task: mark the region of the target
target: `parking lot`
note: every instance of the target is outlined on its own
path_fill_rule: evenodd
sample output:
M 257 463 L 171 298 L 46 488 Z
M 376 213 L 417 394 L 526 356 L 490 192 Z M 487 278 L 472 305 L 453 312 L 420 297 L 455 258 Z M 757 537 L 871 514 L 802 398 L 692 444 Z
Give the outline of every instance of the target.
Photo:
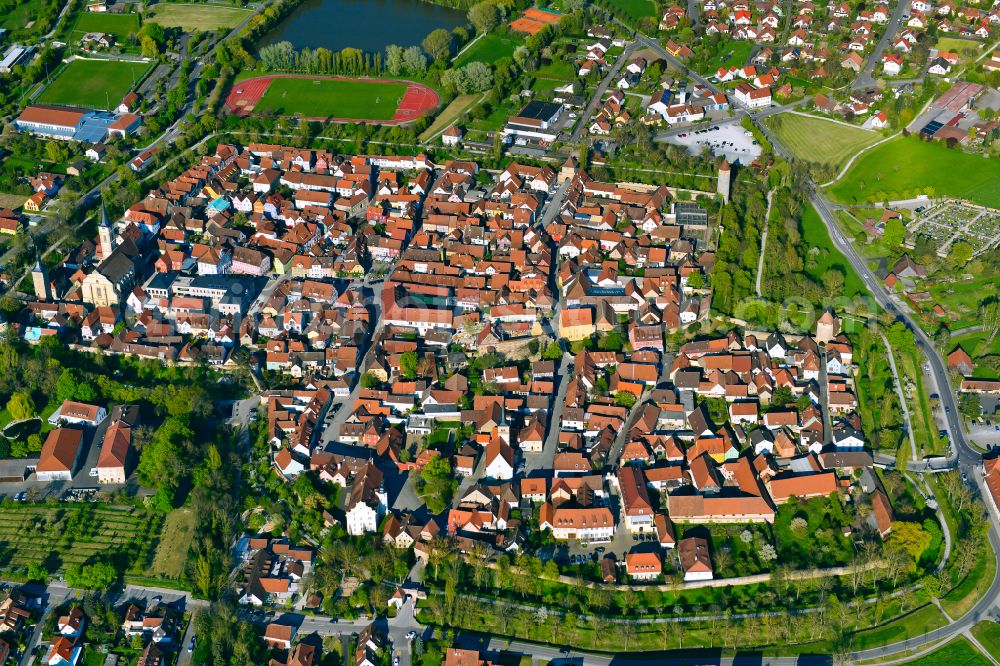
M 1000 426 L 996 425 L 982 424 L 972 424 L 969 429 L 969 438 L 982 447 L 992 448 L 1000 445 Z
M 691 155 L 699 155 L 707 147 L 714 156 L 724 156 L 729 161 L 734 163 L 738 161 L 742 164 L 747 164 L 761 155 L 761 149 L 752 136 L 739 123 L 731 123 L 724 125 L 715 125 L 710 128 L 695 130 L 670 137 L 668 142 L 686 147 Z
M 617 526 L 613 537 L 610 541 L 586 543 L 573 540 L 559 546 L 554 555 L 557 560 L 569 564 L 580 564 L 589 561 L 598 561 L 609 554 L 613 555 L 617 561 L 623 562 L 626 554 L 641 544 L 646 543 L 651 550 L 659 551 L 658 537 L 656 533 L 638 534 L 631 534 L 622 521 Z

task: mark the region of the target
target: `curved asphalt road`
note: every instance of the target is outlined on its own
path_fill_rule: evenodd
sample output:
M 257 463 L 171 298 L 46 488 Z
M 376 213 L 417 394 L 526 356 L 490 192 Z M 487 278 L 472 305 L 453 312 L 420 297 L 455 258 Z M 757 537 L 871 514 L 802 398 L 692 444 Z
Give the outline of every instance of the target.
M 966 438 L 946 367 L 933 342 L 917 324 L 908 312 L 897 307 L 891 296 L 841 231 L 827 202 L 813 187 L 809 198 L 822 218 L 835 245 L 848 260 L 878 304 L 892 313 L 913 332 L 916 342 L 923 352 L 940 391 L 940 400 L 945 409 L 946 427 L 952 444 L 950 457 L 984 500 L 986 492 L 977 473 L 982 457 L 979 451 L 972 447 Z M 877 648 L 855 652 L 850 656 L 857 660 L 872 659 L 895 653 L 917 649 L 953 636 L 966 630 L 987 617 L 1000 596 L 1000 574 L 994 578 L 988 591 L 968 613 L 950 624 L 920 636 Z M 991 546 L 1000 571 L 1000 536 L 995 513 L 987 506 L 990 528 L 988 534 Z

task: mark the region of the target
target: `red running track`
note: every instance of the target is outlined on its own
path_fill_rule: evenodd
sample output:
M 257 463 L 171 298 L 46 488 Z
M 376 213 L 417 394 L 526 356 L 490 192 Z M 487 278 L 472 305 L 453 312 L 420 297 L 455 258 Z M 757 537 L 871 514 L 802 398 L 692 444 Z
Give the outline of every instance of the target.
M 399 125 L 408 123 L 435 109 L 440 104 L 440 97 L 436 91 L 425 85 L 413 82 L 400 80 L 339 77 L 320 77 L 304 75 L 290 75 L 283 74 L 258 77 L 245 80 L 233 86 L 226 97 L 225 105 L 230 112 L 240 116 L 248 116 L 264 94 L 274 78 L 298 78 L 353 81 L 369 81 L 379 83 L 398 83 L 405 84 L 407 88 L 391 120 L 374 120 L 343 118 L 309 118 L 313 120 L 321 120 L 333 122 L 350 123 L 366 122 L 376 124 Z

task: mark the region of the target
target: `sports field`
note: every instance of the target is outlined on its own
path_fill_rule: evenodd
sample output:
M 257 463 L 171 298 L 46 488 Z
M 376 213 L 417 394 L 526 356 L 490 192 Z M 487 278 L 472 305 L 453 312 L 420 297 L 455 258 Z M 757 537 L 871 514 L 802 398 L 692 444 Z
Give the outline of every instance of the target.
M 149 564 L 163 520 L 162 515 L 131 507 L 116 507 L 104 504 L 70 503 L 55 505 L 29 504 L 0 507 L 0 568 L 24 566 L 33 563 L 42 565 L 50 572 L 56 572 L 69 565 L 85 563 L 93 557 L 120 559 L 132 572 L 143 572 Z
M 513 36 L 507 37 L 494 34 L 487 34 L 470 47 L 455 60 L 454 65 L 460 67 L 471 62 L 478 61 L 489 64 L 503 58 L 512 56 L 516 48 L 522 41 L 518 38 Z
M 821 118 L 806 116 L 794 113 L 782 113 L 764 120 L 768 127 L 775 135 L 779 142 L 797 158 L 802 160 L 835 166 L 841 166 L 852 155 L 883 138 L 879 133 L 849 126 Z
M 886 199 L 895 200 L 925 194 L 962 198 L 990 207 L 1000 207 L 1000 160 L 986 158 L 952 149 L 939 142 L 924 142 L 915 137 L 898 137 L 875 148 L 858 158 L 842 179 L 827 188 L 836 200 L 846 203 L 854 203 Z
M 228 94 L 226 104 L 230 111 L 242 115 L 268 113 L 284 116 L 301 115 L 308 118 L 342 121 L 369 121 L 396 124 L 412 121 L 435 108 L 440 101 L 439 95 L 429 87 L 406 81 L 294 76 L 254 77 L 237 83 Z
M 224 7 L 201 4 L 177 3 L 167 2 L 155 4 L 152 8 L 153 14 L 147 17 L 148 21 L 154 22 L 166 28 L 178 27 L 186 32 L 199 31 L 210 31 L 235 28 L 242 21 L 252 15 L 252 11 L 231 7 Z
M 114 108 L 132 88 L 134 83 L 140 82 L 152 64 L 107 60 L 78 60 L 69 63 L 43 91 L 36 101 L 40 103 L 82 107 L 98 109 Z
M 71 35 L 72 40 L 79 40 L 85 33 L 98 32 L 113 34 L 119 44 L 125 42 L 130 34 L 137 34 L 140 28 L 138 15 L 133 13 L 122 14 L 102 12 L 103 13 L 82 12 L 75 23 Z
M 337 117 L 379 120 L 388 120 L 392 117 L 406 89 L 405 84 L 331 80 L 287 79 L 283 78 L 274 80 L 255 107 L 256 112 L 271 111 L 279 115 L 289 115 L 300 114 L 311 117 Z

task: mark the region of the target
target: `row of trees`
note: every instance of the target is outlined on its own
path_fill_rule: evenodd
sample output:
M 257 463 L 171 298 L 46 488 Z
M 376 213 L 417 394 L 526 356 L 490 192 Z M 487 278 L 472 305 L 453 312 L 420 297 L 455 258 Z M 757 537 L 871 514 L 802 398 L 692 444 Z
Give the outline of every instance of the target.
M 259 54 L 261 63 L 268 71 L 292 71 L 313 74 L 323 74 L 360 76 L 379 75 L 383 70 L 382 54 L 378 53 L 372 54 L 366 53 L 354 48 L 346 48 L 340 51 L 331 51 L 325 48 L 311 49 L 307 47 L 297 51 L 289 41 L 281 41 L 261 48 Z
M 766 219 L 767 204 L 765 194 L 760 188 L 744 186 L 738 182 L 734 184 L 730 204 L 721 209 L 718 216 L 719 234 L 715 265 L 710 276 L 710 282 L 713 289 L 713 307 L 722 313 L 733 314 L 740 303 L 754 295 L 754 277 L 757 267 L 761 245 L 760 241 Z

